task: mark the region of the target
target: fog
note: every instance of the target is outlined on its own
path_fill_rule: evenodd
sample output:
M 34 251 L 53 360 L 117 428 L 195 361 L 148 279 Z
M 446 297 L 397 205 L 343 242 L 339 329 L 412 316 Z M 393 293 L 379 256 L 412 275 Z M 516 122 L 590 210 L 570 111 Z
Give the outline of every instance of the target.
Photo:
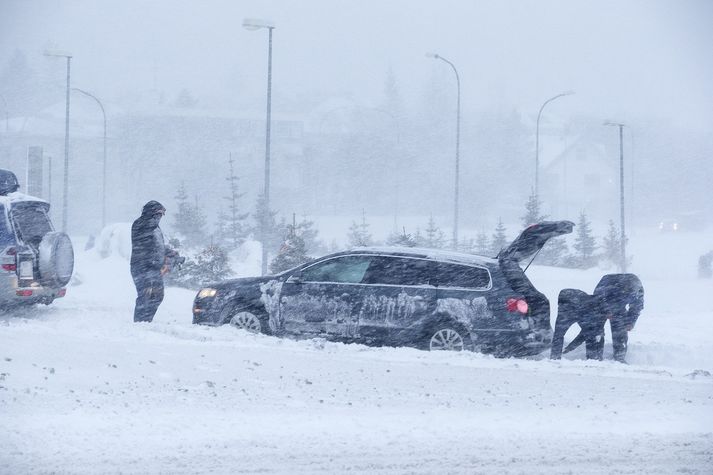
M 546 105 L 540 125 L 540 186 L 544 212 L 553 218 L 572 219 L 585 210 L 598 227 L 619 216 L 617 129 L 601 125 L 607 120 L 625 123 L 624 145 L 628 218 L 640 227 L 685 214 L 710 222 L 713 209 L 709 195 L 713 159 L 713 3 L 702 1 L 537 1 L 506 2 L 418 1 L 305 1 L 123 1 L 119 2 L 0 0 L 0 92 L 8 121 L 0 126 L 0 165 L 24 176 L 27 147 L 37 145 L 53 158 L 53 195 L 49 197 L 58 216 L 64 153 L 65 59 L 44 57 L 45 49 L 59 49 L 73 54 L 71 85 L 91 92 L 105 104 L 108 127 L 108 221 L 129 221 L 147 199 L 158 199 L 170 209 L 181 181 L 212 220 L 225 203 L 229 153 L 235 158 L 244 212 L 252 212 L 263 182 L 267 54 L 267 30 L 249 31 L 241 26 L 243 18 L 264 18 L 274 23 L 273 66 L 271 205 L 280 215 L 340 216 L 345 222 L 379 216 L 396 229 L 422 227 L 430 214 L 445 231 L 452 225 L 456 114 L 456 87 L 453 71 L 444 63 L 424 56 L 435 51 L 456 65 L 461 80 L 460 207 L 462 235 L 493 229 L 499 217 L 516 227 L 534 185 L 536 116 L 544 101 L 564 91 L 576 92 Z M 90 99 L 71 94 L 69 230 L 96 233 L 100 223 L 102 136 L 100 111 Z

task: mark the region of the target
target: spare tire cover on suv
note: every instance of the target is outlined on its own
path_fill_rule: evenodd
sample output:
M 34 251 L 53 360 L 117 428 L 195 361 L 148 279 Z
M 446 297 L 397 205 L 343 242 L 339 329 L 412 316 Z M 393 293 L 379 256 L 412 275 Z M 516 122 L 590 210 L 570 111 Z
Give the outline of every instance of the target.
M 42 285 L 53 287 L 63 287 L 68 283 L 72 275 L 74 263 L 74 256 L 72 244 L 69 237 L 65 233 L 57 232 L 50 232 L 43 237 L 38 248 L 39 250 L 39 272 Z

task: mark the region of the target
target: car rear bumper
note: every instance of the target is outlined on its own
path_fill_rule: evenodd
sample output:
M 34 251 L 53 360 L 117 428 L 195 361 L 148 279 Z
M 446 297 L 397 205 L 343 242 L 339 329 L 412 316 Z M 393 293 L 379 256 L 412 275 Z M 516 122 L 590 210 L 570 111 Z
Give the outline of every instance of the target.
M 54 299 L 64 297 L 66 293 L 66 288 L 60 288 L 44 287 L 38 284 L 18 286 L 18 281 L 15 274 L 0 276 L 0 305 L 7 306 L 11 306 L 27 304 L 43 303 L 47 304 L 51 303 Z

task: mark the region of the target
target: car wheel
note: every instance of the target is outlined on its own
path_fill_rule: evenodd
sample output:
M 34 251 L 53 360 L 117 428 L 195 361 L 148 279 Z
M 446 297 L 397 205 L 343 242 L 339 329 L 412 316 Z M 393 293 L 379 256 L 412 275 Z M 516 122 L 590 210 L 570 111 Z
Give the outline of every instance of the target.
M 242 311 L 237 313 L 230 318 L 229 323 L 236 328 L 240 329 L 245 330 L 252 333 L 262 333 L 262 323 L 257 315 L 246 311 Z
M 470 340 L 464 330 L 457 325 L 444 324 L 437 327 L 428 333 L 427 342 L 427 349 L 430 351 L 462 351 L 469 348 Z

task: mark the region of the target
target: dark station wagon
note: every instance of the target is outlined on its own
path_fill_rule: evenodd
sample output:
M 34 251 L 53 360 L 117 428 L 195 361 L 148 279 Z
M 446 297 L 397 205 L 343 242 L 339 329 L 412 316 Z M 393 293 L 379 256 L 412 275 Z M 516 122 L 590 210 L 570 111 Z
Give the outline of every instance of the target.
M 390 346 L 410 346 L 430 350 L 456 350 L 471 349 L 500 356 L 520 356 L 536 354 L 550 347 L 552 336 L 549 301 L 531 284 L 519 263 L 535 255 L 549 238 L 572 232 L 573 223 L 566 221 L 539 223 L 526 228 L 515 241 L 495 258 L 438 250 L 410 248 L 360 248 L 328 255 L 277 275 L 229 280 L 200 290 L 193 304 L 193 323 L 212 325 L 230 324 L 245 330 L 280 336 L 305 337 L 323 337 L 331 340 Z

